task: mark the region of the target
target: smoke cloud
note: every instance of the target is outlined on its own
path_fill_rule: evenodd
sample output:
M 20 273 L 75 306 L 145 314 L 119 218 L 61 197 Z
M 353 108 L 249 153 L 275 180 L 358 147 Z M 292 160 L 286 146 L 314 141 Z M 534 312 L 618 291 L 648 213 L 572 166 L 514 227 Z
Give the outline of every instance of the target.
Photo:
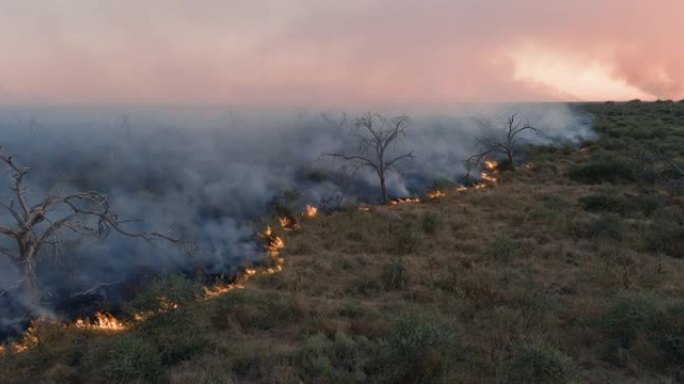
M 330 112 L 324 115 L 305 111 L 254 109 L 233 110 L 211 107 L 88 107 L 15 107 L 0 109 L 0 141 L 5 151 L 16 155 L 17 162 L 30 167 L 28 179 L 29 200 L 35 202 L 48 193 L 56 194 L 94 189 L 108 195 L 116 212 L 122 217 L 139 220 L 128 225 L 137 230 L 170 231 L 193 243 L 192 251 L 161 242 L 155 247 L 143 241 L 113 234 L 103 240 L 70 238 L 55 258 L 46 250 L 44 267 L 39 272 L 41 281 L 53 299 L 49 309 L 67 305 L 73 293 L 101 285 L 115 284 L 167 273 L 203 274 L 211 276 L 230 275 L 242 266 L 263 260 L 265 253 L 256 236 L 270 201 L 281 191 L 298 189 L 300 209 L 307 203 L 318 205 L 325 201 L 378 201 L 377 177 L 365 169 L 351 175 L 339 174 L 340 164 L 321 154 L 333 152 L 352 152 L 358 147 L 348 125 L 331 125 L 330 120 L 342 121 L 340 113 Z M 407 135 L 392 148 L 395 154 L 412 150 L 416 158 L 400 165 L 398 172 L 389 173 L 388 185 L 390 196 L 397 197 L 423 193 L 437 179 L 457 180 L 464 172 L 463 160 L 475 152 L 476 137 L 487 134 L 473 116 L 505 116 L 514 111 L 544 131 L 544 136 L 530 136 L 530 141 L 540 143 L 591 136 L 589 119 L 563 104 L 463 106 L 448 112 L 412 111 Z M 21 325 L 23 298 L 12 293 L 19 275 L 8 260 L 0 259 L 0 263 L 8 267 L 0 269 L 0 291 L 7 290 L 0 298 L 0 333 Z M 1 202 L 10 202 L 12 191 L 2 187 L 0 195 Z M 104 300 L 115 301 L 110 290 L 95 291 Z M 3 224 L 10 225 L 13 218 L 6 211 L 0 215 Z M 8 248 L 15 247 L 10 239 L 2 238 L 0 244 Z M 8 173 L 4 181 L 9 188 L 12 180 Z

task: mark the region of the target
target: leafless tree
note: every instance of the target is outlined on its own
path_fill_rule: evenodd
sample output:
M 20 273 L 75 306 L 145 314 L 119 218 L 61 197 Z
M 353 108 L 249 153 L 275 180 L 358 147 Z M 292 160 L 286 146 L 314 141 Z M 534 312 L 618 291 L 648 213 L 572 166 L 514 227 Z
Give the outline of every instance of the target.
M 30 168 L 17 164 L 14 156 L 5 153 L 0 146 L 0 163 L 8 167 L 12 180 L 10 188 L 11 192 L 10 202 L 1 202 L 0 206 L 8 212 L 11 223 L 0 223 L 0 235 L 9 238 L 9 242 L 0 243 L 0 253 L 13 263 L 20 272 L 21 277 L 15 288 L 29 298 L 29 310 L 33 310 L 38 306 L 41 295 L 40 285 L 36 275 L 38 266 L 44 261 L 46 248 L 51 249 L 56 253 L 59 248 L 66 240 L 60 236 L 66 232 L 79 236 L 105 237 L 112 231 L 128 237 L 140 238 L 153 243 L 161 239 L 173 242 L 179 241 L 164 234 L 153 232 L 138 233 L 127 231 L 125 224 L 112 209 L 108 198 L 103 194 L 93 191 L 80 192 L 58 196 L 48 194 L 39 201 L 31 203 L 25 183 Z
M 491 139 L 478 139 L 478 145 L 481 151 L 471 157 L 466 161 L 471 162 L 480 163 L 495 154 L 501 154 L 505 156 L 510 164 L 511 169 L 515 171 L 515 155 L 521 143 L 525 140 L 522 136 L 524 132 L 529 131 L 539 134 L 540 130 L 530 125 L 529 123 L 520 121 L 516 113 L 507 118 L 503 130 L 503 137 L 495 137 Z M 484 130 L 489 131 L 501 131 L 491 119 L 479 120 L 479 123 Z
M 388 203 L 388 195 L 386 187 L 386 175 L 399 161 L 414 157 L 410 151 L 397 156 L 390 155 L 392 144 L 404 135 L 408 122 L 408 118 L 405 114 L 390 118 L 376 113 L 368 113 L 356 118 L 353 123 L 353 131 L 358 147 L 355 153 L 348 154 L 340 153 L 328 153 L 324 155 L 352 163 L 357 167 L 368 168 L 375 172 L 379 179 L 381 196 L 383 204 Z

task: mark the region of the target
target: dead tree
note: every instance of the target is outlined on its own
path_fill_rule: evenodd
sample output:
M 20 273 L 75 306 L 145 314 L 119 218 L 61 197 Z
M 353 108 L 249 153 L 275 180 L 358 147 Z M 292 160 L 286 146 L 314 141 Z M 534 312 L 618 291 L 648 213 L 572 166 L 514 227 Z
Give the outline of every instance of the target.
M 10 187 L 11 193 L 10 201 L 0 203 L 10 216 L 10 223 L 0 223 L 0 235 L 10 239 L 10 247 L 0 244 L 0 253 L 13 263 L 20 273 L 20 279 L 14 288 L 28 298 L 27 310 L 32 311 L 37 309 L 41 296 L 40 284 L 37 277 L 37 267 L 44 261 L 46 248 L 56 251 L 65 240 L 60 235 L 67 233 L 77 236 L 105 237 L 113 231 L 128 237 L 140 238 L 153 243 L 161 239 L 173 242 L 178 241 L 170 236 L 154 232 L 139 233 L 128 231 L 125 227 L 125 222 L 112 210 L 109 199 L 103 194 L 93 191 L 80 192 L 59 196 L 48 194 L 39 201 L 31 203 L 25 183 L 30 168 L 17 164 L 14 157 L 3 152 L 0 146 L 0 163 L 8 167 L 12 182 Z
M 388 195 L 386 187 L 386 175 L 399 161 L 413 157 L 412 152 L 408 152 L 397 156 L 390 155 L 392 145 L 398 139 L 404 135 L 408 122 L 408 117 L 404 115 L 388 118 L 379 114 L 369 113 L 356 118 L 353 124 L 353 133 L 358 145 L 356 152 L 351 154 L 337 153 L 328 153 L 324 155 L 352 163 L 357 168 L 365 167 L 372 170 L 378 176 L 382 203 L 388 203 Z
M 511 170 L 515 171 L 515 155 L 520 145 L 525 139 L 521 135 L 526 131 L 531 131 L 539 135 L 540 130 L 530 125 L 529 123 L 520 121 L 516 113 L 507 118 L 503 131 L 503 137 L 495 137 L 491 139 L 478 139 L 478 145 L 481 150 L 466 161 L 471 162 L 480 163 L 496 154 L 504 155 L 509 162 Z M 488 131 L 495 130 L 499 130 L 491 120 L 482 120 L 478 122 L 482 128 Z

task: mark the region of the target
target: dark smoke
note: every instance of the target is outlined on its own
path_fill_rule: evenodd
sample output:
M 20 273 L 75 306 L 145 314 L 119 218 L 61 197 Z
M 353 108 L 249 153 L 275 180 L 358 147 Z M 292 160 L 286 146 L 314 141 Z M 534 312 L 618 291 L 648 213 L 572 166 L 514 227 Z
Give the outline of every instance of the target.
M 0 143 L 5 151 L 17 155 L 17 161 L 31 168 L 28 180 L 33 202 L 49 192 L 58 193 L 80 190 L 96 190 L 107 194 L 120 216 L 139 220 L 130 224 L 135 229 L 174 233 L 194 243 L 192 250 L 162 243 L 154 247 L 144 241 L 113 235 L 103 240 L 74 238 L 61 249 L 59 258 L 46 257 L 45 267 L 40 270 L 40 278 L 51 301 L 45 310 L 48 315 L 66 306 L 90 307 L 72 294 L 98 286 L 114 286 L 119 282 L 143 281 L 151 276 L 173 273 L 229 275 L 244 265 L 264 259 L 264 252 L 255 235 L 270 200 L 280 191 L 296 189 L 301 193 L 300 204 L 319 204 L 323 201 L 377 201 L 377 179 L 369 172 L 361 170 L 349 176 L 339 173 L 340 164 L 320 155 L 327 152 L 349 152 L 357 148 L 348 126 L 335 127 L 329 120 L 341 121 L 341 113 L 327 113 L 328 120 L 313 112 L 187 107 L 6 107 L 0 110 Z M 412 113 L 407 136 L 397 143 L 396 152 L 414 150 L 415 159 L 402 165 L 400 173 L 392 173 L 388 180 L 389 195 L 396 197 L 422 193 L 436 179 L 457 179 L 464 171 L 462 161 L 475 151 L 475 138 L 485 134 L 472 116 L 505 116 L 514 110 L 546 133 L 546 138 L 532 137 L 535 142 L 590 136 L 589 121 L 566 105 L 543 105 L 462 107 L 450 113 L 422 112 Z M 0 335 L 9 332 L 26 320 L 21 309 L 22 298 L 11 292 L 19 276 L 9 260 L 0 259 L 0 291 L 7 290 L 0 298 Z M 103 289 L 96 292 L 110 301 L 118 300 L 116 290 Z M 2 202 L 9 202 L 11 191 L 3 187 L 0 191 Z M 4 224 L 12 221 L 4 210 L 0 217 Z M 0 243 L 7 248 L 14 245 L 4 237 Z M 6 186 L 12 180 L 5 176 Z

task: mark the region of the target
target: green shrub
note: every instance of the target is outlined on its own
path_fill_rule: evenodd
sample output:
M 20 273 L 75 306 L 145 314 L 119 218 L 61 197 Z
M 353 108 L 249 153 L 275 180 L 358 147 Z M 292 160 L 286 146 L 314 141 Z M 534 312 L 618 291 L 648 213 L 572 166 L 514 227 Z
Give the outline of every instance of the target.
M 429 190 L 432 191 L 437 191 L 446 192 L 453 188 L 456 184 L 452 181 L 447 179 L 436 179 L 432 184 L 432 185 Z
M 207 336 L 205 328 L 200 324 L 194 316 L 184 309 L 174 311 L 156 316 L 146 321 L 137 333 L 141 337 L 153 343 L 157 346 L 158 353 L 162 363 L 167 366 L 172 366 L 207 352 L 213 347 L 213 343 Z
M 506 236 L 498 236 L 494 241 L 489 244 L 488 250 L 488 254 L 498 260 L 504 261 L 508 261 L 512 259 L 517 253 L 519 248 L 517 243 L 513 240 Z
M 211 316 L 211 323 L 219 329 L 225 329 L 235 324 L 246 330 L 258 329 L 265 330 L 271 329 L 281 323 L 298 319 L 304 312 L 297 302 L 279 294 L 260 294 L 245 290 L 238 290 L 214 300 Z
M 423 231 L 427 234 L 431 235 L 435 235 L 443 225 L 441 217 L 433 213 L 427 213 L 423 215 L 421 223 Z
M 668 210 L 658 210 L 652 216 L 653 220 L 646 234 L 646 243 L 649 250 L 658 253 L 663 253 L 670 256 L 680 258 L 684 257 L 684 225 L 681 223 L 682 219 L 681 213 L 677 210 L 670 209 Z
M 408 254 L 416 252 L 421 243 L 421 238 L 414 224 L 414 220 L 403 219 L 397 223 L 392 223 L 390 226 L 390 233 L 394 241 L 391 251 L 401 254 Z
M 162 368 L 161 360 L 157 350 L 153 344 L 141 338 L 137 338 L 131 335 L 123 335 L 115 338 L 102 349 L 97 352 L 93 359 L 94 366 L 99 373 L 102 380 L 101 382 L 110 383 L 152 383 L 161 382 Z
M 580 204 L 584 210 L 595 212 L 611 212 L 619 214 L 623 214 L 629 211 L 630 207 L 628 202 L 624 195 L 616 194 L 601 193 L 583 197 L 579 199 Z
M 551 345 L 546 343 L 525 343 L 516 350 L 508 364 L 502 382 L 513 384 L 559 384 L 575 382 L 575 368 L 572 359 Z
M 621 182 L 628 182 L 635 181 L 635 172 L 636 166 L 633 161 L 626 159 L 615 158 L 611 159 L 595 159 L 585 164 L 577 165 L 570 168 L 568 176 L 574 180 L 589 184 L 598 184 L 606 182 L 610 183 Z
M 395 260 L 389 263 L 384 266 L 382 271 L 381 280 L 383 283 L 384 289 L 389 291 L 396 290 L 400 290 L 405 288 L 407 284 L 408 280 L 407 272 L 404 266 L 403 262 L 401 258 L 396 258 Z
M 283 217 L 292 218 L 296 217 L 298 210 L 297 208 L 301 197 L 301 192 L 295 189 L 281 191 L 277 194 L 268 202 L 267 207 L 270 212 L 277 218 Z
M 620 217 L 613 213 L 604 213 L 589 223 L 587 230 L 587 236 L 594 239 L 603 238 L 619 241 L 623 240 L 626 235 L 626 229 Z
M 373 345 L 363 338 L 355 339 L 341 331 L 337 331 L 332 339 L 322 333 L 318 333 L 308 338 L 301 349 L 295 356 L 295 363 L 303 378 L 306 378 L 307 382 L 348 383 L 366 382 L 367 378 L 364 368 L 364 356 L 373 355 Z
M 196 301 L 203 293 L 203 286 L 197 282 L 189 280 L 181 276 L 175 275 L 168 277 L 154 280 L 144 293 L 137 296 L 127 307 L 128 311 L 132 314 L 151 311 L 154 312 L 160 309 L 171 309 L 166 308 L 174 305 L 183 306 Z
M 638 293 L 620 293 L 612 299 L 606 312 L 602 319 L 601 323 L 604 331 L 608 336 L 617 342 L 619 347 L 623 349 L 629 349 L 639 335 L 644 335 L 652 330 L 655 326 L 658 320 L 658 307 L 656 304 L 657 300 L 654 296 Z
M 433 383 L 444 377 L 448 368 L 458 356 L 458 348 L 456 334 L 450 327 L 434 319 L 430 319 L 425 316 L 412 316 L 399 322 L 394 331 L 387 337 L 384 352 L 387 360 L 386 369 L 393 369 L 388 374 L 392 382 L 413 383 Z

